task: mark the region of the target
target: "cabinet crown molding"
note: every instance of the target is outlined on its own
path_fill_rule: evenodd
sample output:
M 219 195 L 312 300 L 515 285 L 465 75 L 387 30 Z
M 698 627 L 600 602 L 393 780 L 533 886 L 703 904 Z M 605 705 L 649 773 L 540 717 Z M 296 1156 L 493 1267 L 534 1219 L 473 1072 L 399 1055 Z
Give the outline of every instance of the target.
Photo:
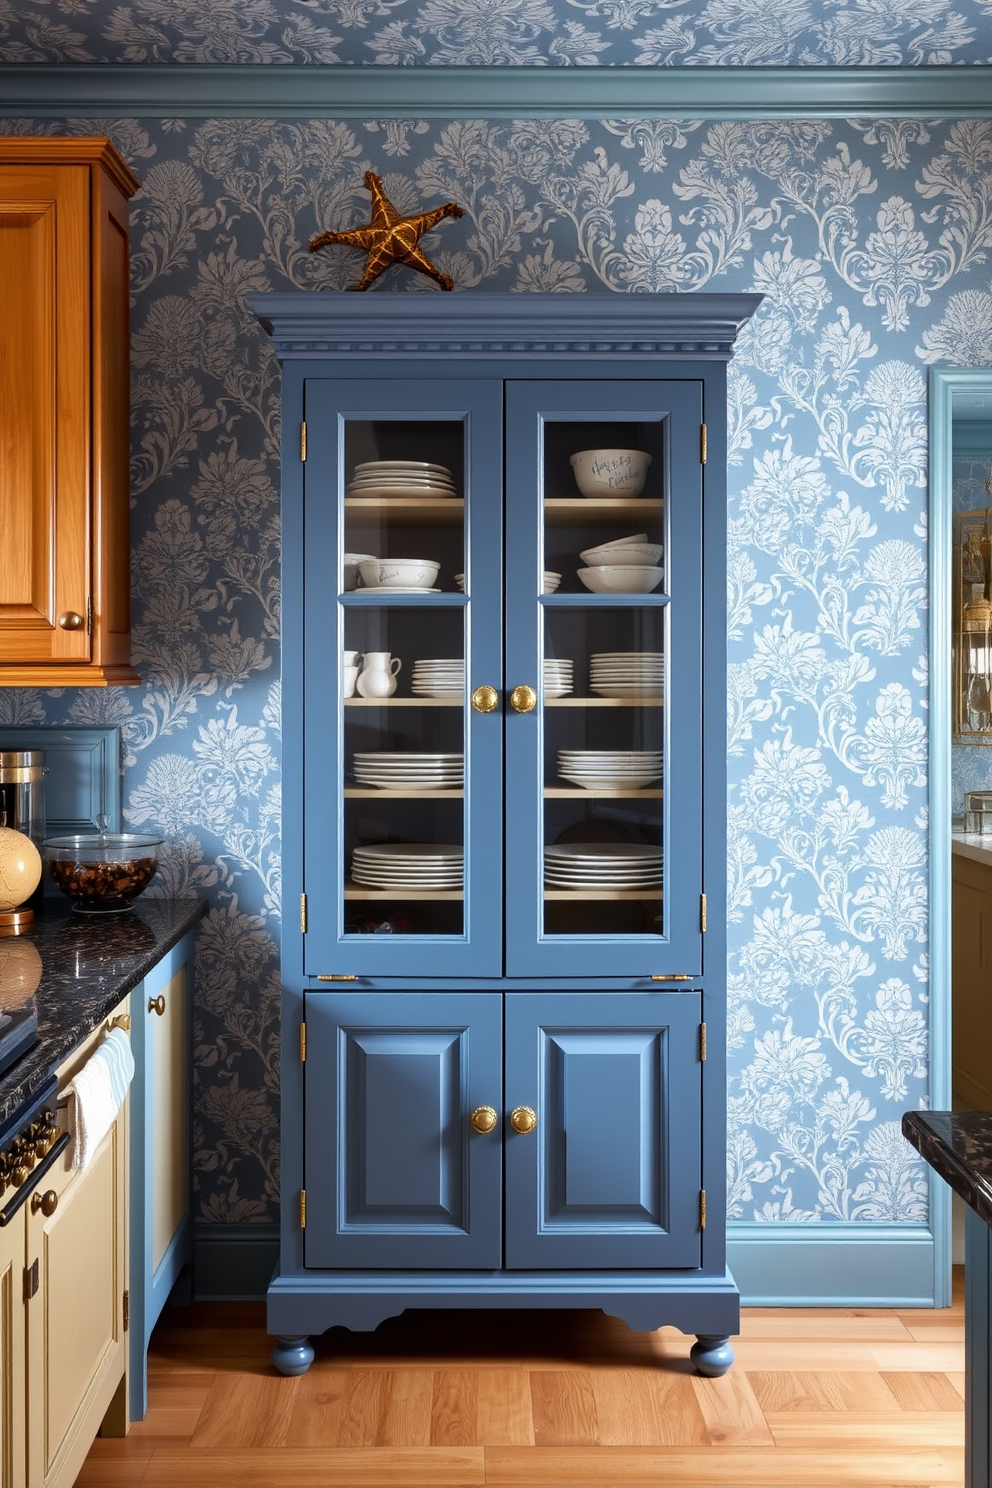
M 249 296 L 252 308 L 270 337 L 281 360 L 331 355 L 370 359 L 403 356 L 481 360 L 497 355 L 541 356 L 597 359 L 618 355 L 635 362 L 673 356 L 728 361 L 739 331 L 761 302 L 761 294 L 574 295 L 570 294 L 472 293 L 431 296 L 436 303 L 426 305 L 424 295 L 382 291 L 357 296 L 340 292 L 297 291 Z

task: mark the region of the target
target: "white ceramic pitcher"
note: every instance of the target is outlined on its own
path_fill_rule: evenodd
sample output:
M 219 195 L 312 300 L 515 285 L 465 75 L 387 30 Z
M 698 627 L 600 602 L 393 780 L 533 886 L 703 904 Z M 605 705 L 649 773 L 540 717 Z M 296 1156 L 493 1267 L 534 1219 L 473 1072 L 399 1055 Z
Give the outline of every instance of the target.
M 357 693 L 366 698 L 385 698 L 393 695 L 397 687 L 396 677 L 401 668 L 402 663 L 400 657 L 392 657 L 390 652 L 366 652 L 364 656 L 364 664 L 357 680 Z

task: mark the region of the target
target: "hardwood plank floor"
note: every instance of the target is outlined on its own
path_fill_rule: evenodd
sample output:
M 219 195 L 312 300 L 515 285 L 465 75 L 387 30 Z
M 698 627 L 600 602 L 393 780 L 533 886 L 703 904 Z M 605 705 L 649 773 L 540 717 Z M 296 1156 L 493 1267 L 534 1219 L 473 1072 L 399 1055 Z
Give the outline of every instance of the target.
M 211 1304 L 167 1311 L 156 1330 L 149 1359 L 149 1410 L 125 1440 L 97 1439 L 77 1481 L 77 1488 L 431 1488 L 629 1488 L 685 1485 L 689 1488 L 959 1488 L 963 1481 L 963 1285 L 958 1274 L 952 1308 L 939 1312 L 850 1309 L 744 1309 L 735 1367 L 724 1379 L 708 1380 L 693 1373 L 688 1355 L 692 1341 L 670 1327 L 639 1335 L 600 1313 L 430 1312 L 404 1314 L 368 1336 L 336 1329 L 316 1340 L 317 1358 L 306 1376 L 285 1380 L 272 1372 L 262 1304 Z

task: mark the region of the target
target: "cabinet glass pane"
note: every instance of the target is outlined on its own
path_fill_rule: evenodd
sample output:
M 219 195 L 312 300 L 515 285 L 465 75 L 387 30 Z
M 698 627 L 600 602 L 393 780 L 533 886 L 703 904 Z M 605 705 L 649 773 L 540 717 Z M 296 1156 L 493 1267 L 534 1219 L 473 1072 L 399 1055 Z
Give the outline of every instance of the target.
M 666 597 L 664 517 L 665 454 L 661 424 L 589 420 L 544 422 L 544 539 L 541 592 L 558 596 L 543 606 L 544 794 L 543 927 L 544 935 L 663 935 Z M 562 595 L 584 596 L 563 606 Z
M 463 424 L 427 421 L 348 420 L 345 425 L 344 592 L 353 595 L 345 611 L 342 679 L 344 718 L 344 925 L 346 935 L 461 936 L 464 932 L 465 607 L 436 604 L 433 595 L 458 592 L 464 581 Z

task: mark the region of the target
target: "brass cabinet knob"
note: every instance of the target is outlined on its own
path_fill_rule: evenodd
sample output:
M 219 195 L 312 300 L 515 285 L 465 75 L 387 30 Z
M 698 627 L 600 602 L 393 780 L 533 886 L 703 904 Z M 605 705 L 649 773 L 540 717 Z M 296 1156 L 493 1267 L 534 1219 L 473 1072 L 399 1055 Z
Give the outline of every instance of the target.
M 64 630 L 71 631 L 78 631 L 85 627 L 85 619 L 83 615 L 78 612 L 68 610 L 61 613 L 58 618 L 58 626 Z
M 495 1127 L 498 1119 L 496 1110 L 490 1106 L 480 1106 L 473 1110 L 470 1117 L 470 1124 L 475 1131 L 480 1134 L 490 1133 Z
M 510 1123 L 514 1131 L 520 1134 L 527 1134 L 535 1129 L 537 1122 L 537 1116 L 532 1108 L 525 1106 L 514 1108 L 510 1116 Z
M 490 713 L 496 709 L 499 700 L 496 689 L 488 685 L 484 685 L 475 689 L 471 696 L 471 704 L 473 709 L 481 713 Z
M 32 1215 L 40 1211 L 47 1218 L 52 1216 L 58 1207 L 59 1197 L 55 1190 L 49 1190 L 42 1194 L 36 1191 L 31 1197 L 30 1206 Z
M 537 702 L 537 695 L 534 689 L 525 685 L 521 685 L 514 688 L 510 695 L 510 705 L 517 713 L 527 713 L 533 710 Z
M 160 994 L 156 999 L 149 998 L 148 1005 L 148 1013 L 153 1012 L 160 1016 L 164 1016 L 166 1009 L 166 1003 L 164 994 Z

